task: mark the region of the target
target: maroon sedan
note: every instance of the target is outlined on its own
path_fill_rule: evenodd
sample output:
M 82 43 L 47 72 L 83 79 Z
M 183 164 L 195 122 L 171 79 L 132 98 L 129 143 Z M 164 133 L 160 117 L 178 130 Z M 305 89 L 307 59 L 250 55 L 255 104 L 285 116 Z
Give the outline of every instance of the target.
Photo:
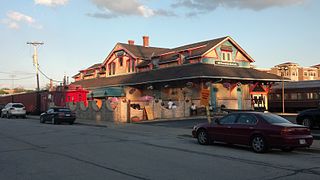
M 258 112 L 239 112 L 235 113 L 231 113 L 220 119 L 218 119 L 211 123 L 205 123 L 197 125 L 193 128 L 192 134 L 194 138 L 197 138 L 199 143 L 203 145 L 216 141 L 231 144 L 247 145 L 252 147 L 253 151 L 260 153 L 264 152 L 272 148 L 279 148 L 284 151 L 291 151 L 295 148 L 302 147 L 310 147 L 313 141 L 313 138 L 310 132 L 310 129 L 304 126 L 294 124 L 283 118 L 274 114 Z

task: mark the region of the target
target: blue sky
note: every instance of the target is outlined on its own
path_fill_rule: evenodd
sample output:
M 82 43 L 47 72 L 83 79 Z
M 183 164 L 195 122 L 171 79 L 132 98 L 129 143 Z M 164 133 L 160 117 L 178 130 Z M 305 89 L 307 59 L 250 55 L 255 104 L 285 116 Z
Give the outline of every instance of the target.
M 243 47 L 256 61 L 254 65 L 260 68 L 268 68 L 283 62 L 292 61 L 304 66 L 310 66 L 320 63 L 319 45 L 320 39 L 320 1 L 312 0 L 231 0 L 225 1 L 217 0 L 95 0 L 0 0 L 0 36 L 1 40 L 0 63 L 0 88 L 6 87 L 10 88 L 20 86 L 31 89 L 37 87 L 34 75 L 35 69 L 32 64 L 33 49 L 25 42 L 32 41 L 41 41 L 46 43 L 39 48 L 39 62 L 41 70 L 49 77 L 56 80 L 62 80 L 64 74 L 71 77 L 79 71 L 93 64 L 102 62 L 117 42 L 126 42 L 130 39 L 135 40 L 135 44 L 142 44 L 142 36 L 147 34 L 150 38 L 150 45 L 157 47 L 173 47 L 229 35 Z M 41 86 L 45 86 L 49 81 L 41 74 L 40 79 Z M 15 80 L 11 82 L 12 76 Z

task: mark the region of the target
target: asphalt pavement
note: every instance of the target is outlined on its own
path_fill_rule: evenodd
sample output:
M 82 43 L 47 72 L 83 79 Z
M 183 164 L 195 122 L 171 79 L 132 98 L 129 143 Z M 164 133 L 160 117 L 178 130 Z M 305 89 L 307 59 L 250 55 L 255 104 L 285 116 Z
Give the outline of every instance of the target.
M 207 122 L 208 120 L 206 116 L 194 116 L 192 117 L 179 118 L 171 119 L 158 119 L 150 121 L 151 120 L 147 121 L 136 122 L 136 124 L 142 124 L 162 127 L 166 127 L 184 129 L 190 129 L 190 135 L 191 133 L 191 129 L 192 129 L 194 125 L 201 123 Z M 114 127 L 125 123 L 117 123 L 106 121 L 98 121 L 82 119 L 78 119 L 74 122 L 77 124 L 100 127 Z M 314 136 L 315 144 L 319 143 L 319 150 L 320 148 L 320 128 L 316 129 L 312 129 L 310 133 Z M 293 123 L 295 123 L 295 115 L 291 114 L 279 114 L 288 120 Z M 36 120 L 39 120 L 39 116 L 37 116 L 29 115 L 28 118 Z

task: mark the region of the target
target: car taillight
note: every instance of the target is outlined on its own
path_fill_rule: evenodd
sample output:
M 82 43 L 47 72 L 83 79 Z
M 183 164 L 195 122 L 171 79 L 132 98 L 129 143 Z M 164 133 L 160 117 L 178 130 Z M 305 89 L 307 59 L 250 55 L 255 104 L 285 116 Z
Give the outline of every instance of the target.
M 63 117 L 64 117 L 64 113 L 58 113 L 58 116 Z
M 26 110 L 26 108 L 24 107 L 21 109 Z
M 283 128 L 281 131 L 281 135 L 287 135 L 291 134 L 294 130 L 295 129 L 287 128 Z

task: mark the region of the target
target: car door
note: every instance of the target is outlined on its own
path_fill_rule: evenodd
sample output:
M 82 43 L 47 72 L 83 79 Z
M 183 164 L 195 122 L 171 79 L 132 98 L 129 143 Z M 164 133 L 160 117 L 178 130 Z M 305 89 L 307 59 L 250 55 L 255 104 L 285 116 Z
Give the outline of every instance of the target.
M 249 143 L 250 137 L 253 132 L 254 132 L 256 124 L 257 124 L 257 118 L 252 114 L 244 113 L 246 114 L 240 114 L 236 121 L 235 125 L 233 127 L 233 132 L 232 137 L 234 141 L 235 144 L 241 144 L 248 145 Z
M 229 114 L 219 120 L 218 123 L 217 123 L 213 125 L 209 128 L 209 134 L 215 141 L 228 142 L 232 142 L 231 136 L 232 134 L 232 127 L 233 127 L 237 117 L 237 114 Z
M 48 109 L 46 113 L 45 112 L 44 117 L 45 121 L 51 121 L 51 117 L 54 111 L 53 109 Z

